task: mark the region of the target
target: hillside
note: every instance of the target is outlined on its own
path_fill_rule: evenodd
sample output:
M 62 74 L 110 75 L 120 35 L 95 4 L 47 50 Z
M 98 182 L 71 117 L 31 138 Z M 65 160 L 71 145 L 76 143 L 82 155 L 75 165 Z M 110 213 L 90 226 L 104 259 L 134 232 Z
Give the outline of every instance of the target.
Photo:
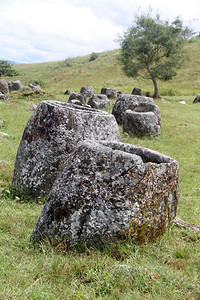
M 45 63 L 33 64 L 15 65 L 15 68 L 22 74 L 16 78 L 21 80 L 22 84 L 25 85 L 32 80 L 41 80 L 44 84 L 44 89 L 57 95 L 62 95 L 66 89 L 73 91 L 79 92 L 82 86 L 91 85 L 94 87 L 96 93 L 100 93 L 101 87 L 112 87 L 122 91 L 124 93 L 130 93 L 135 86 L 141 88 L 144 94 L 148 91 L 152 94 L 153 92 L 153 86 L 151 81 L 146 80 L 129 78 L 124 75 L 117 59 L 120 49 L 101 53 L 96 60 L 89 62 L 90 55 L 81 57 L 71 58 L 67 58 L 63 61 Z M 199 93 L 200 85 L 200 59 L 199 55 L 200 49 L 200 43 L 194 42 L 186 44 L 186 49 L 189 59 L 173 80 L 166 82 L 159 82 L 159 94 L 162 96 L 193 96 Z M 7 80 L 11 80 L 8 77 Z

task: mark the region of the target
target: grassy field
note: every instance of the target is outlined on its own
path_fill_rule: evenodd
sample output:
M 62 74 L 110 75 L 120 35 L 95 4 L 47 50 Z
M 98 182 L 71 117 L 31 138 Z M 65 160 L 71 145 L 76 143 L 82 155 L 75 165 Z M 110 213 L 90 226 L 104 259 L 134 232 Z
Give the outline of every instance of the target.
M 200 233 L 173 225 L 164 235 L 153 243 L 146 243 L 138 245 L 130 241 L 124 241 L 114 244 L 106 245 L 103 250 L 74 247 L 68 249 L 64 243 L 54 245 L 44 243 L 36 247 L 29 241 L 32 231 L 43 206 L 42 201 L 38 203 L 26 199 L 26 195 L 13 199 L 10 192 L 15 159 L 19 143 L 25 126 L 31 114 L 29 108 L 32 103 L 37 104 L 43 100 L 52 99 L 66 102 L 68 98 L 64 93 L 66 89 L 78 92 L 82 86 L 92 85 L 96 93 L 100 93 L 101 87 L 112 87 L 125 93 L 130 93 L 134 87 L 140 87 L 145 95 L 146 90 L 153 94 L 151 82 L 132 79 L 125 77 L 117 60 L 119 50 L 101 53 L 95 61 L 89 62 L 89 56 L 73 58 L 68 58 L 64 61 L 16 66 L 21 75 L 14 78 L 4 78 L 8 80 L 20 79 L 24 87 L 19 93 L 10 93 L 11 104 L 0 102 L 0 118 L 2 122 L 1 131 L 9 136 L 0 136 L 0 183 L 1 187 L 0 210 L 0 299 L 177 299 L 200 299 Z M 179 162 L 180 170 L 180 194 L 177 215 L 186 222 L 200 225 L 200 189 L 199 185 L 200 163 L 200 104 L 192 104 L 193 99 L 200 91 L 200 44 L 196 42 L 186 45 L 190 60 L 171 82 L 159 83 L 159 94 L 168 101 L 164 103 L 159 99 L 155 100 L 161 111 L 162 135 L 156 138 L 135 138 L 122 133 L 121 127 L 122 141 L 150 148 L 172 157 Z M 34 81 L 39 81 L 42 87 L 42 92 L 36 93 L 26 90 L 25 86 Z M 186 101 L 185 106 L 179 103 L 182 98 Z

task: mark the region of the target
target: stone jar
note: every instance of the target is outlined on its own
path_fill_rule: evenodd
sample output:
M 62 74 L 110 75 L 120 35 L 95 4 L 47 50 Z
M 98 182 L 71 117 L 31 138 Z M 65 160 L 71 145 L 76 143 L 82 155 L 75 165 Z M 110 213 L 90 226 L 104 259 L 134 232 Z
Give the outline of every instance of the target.
M 108 113 L 99 111 L 92 109 L 56 101 L 42 101 L 37 107 L 30 118 L 25 128 L 18 150 L 15 163 L 12 187 L 16 190 L 19 186 L 25 189 L 33 197 L 44 196 L 48 194 L 56 178 L 63 166 L 69 155 L 75 148 L 78 143 L 86 139 L 97 140 L 111 140 L 120 141 L 120 135 L 117 123 L 113 115 Z
M 6 80 L 4 79 L 0 79 L 0 92 L 6 95 L 7 94 L 9 93 L 8 85 Z
M 71 94 L 68 100 L 68 103 L 72 103 L 72 100 L 76 100 L 80 101 L 81 104 L 85 104 L 86 102 L 86 96 L 85 94 L 77 93 L 75 93 L 75 92 Z
M 0 101 L 4 101 L 5 102 L 10 103 L 10 100 L 8 96 L 7 95 L 0 92 Z
M 8 84 L 9 91 L 13 91 L 18 90 L 22 88 L 22 85 L 20 80 L 16 80 L 14 81 L 9 81 Z
M 113 98 L 117 98 L 117 90 L 113 88 L 102 88 L 101 90 L 101 94 L 102 94 L 106 95 L 109 99 L 111 98 L 115 99 Z
M 130 110 L 126 110 L 123 114 L 123 131 L 128 133 L 134 136 L 142 137 L 143 136 L 156 137 L 156 136 L 161 134 L 161 130 L 157 114 L 156 114 L 152 111 L 143 112 L 141 111 L 133 111 L 129 109 Z
M 83 94 L 87 95 L 85 96 L 88 97 L 92 97 L 94 94 L 94 88 L 91 86 L 87 86 L 85 87 L 81 87 L 80 93 Z
M 109 240 L 126 239 L 132 239 L 142 243 L 147 239 L 152 240 L 162 234 L 167 226 L 175 219 L 178 199 L 179 168 L 177 162 L 171 158 L 146 148 L 131 145 L 118 142 L 106 141 L 97 142 L 93 141 L 85 141 L 80 143 L 74 151 L 69 156 L 62 170 L 56 180 L 50 192 L 47 200 L 36 224 L 32 234 L 32 241 L 37 242 L 46 238 L 56 240 L 64 240 L 69 244 L 85 242 L 88 246 L 93 245 L 97 246 Z
M 153 98 L 143 96 L 126 94 L 120 94 L 117 99 L 113 107 L 112 113 L 115 117 L 117 121 L 118 124 L 122 124 L 123 122 L 123 113 L 127 110 L 129 109 L 134 110 L 139 106 L 150 105 L 155 106 L 155 104 Z
M 105 95 L 101 94 L 96 94 L 91 97 L 90 98 L 88 101 L 88 106 L 89 104 L 92 108 L 99 109 L 105 109 L 110 106 L 110 102 L 109 98 Z
M 135 88 L 134 86 L 134 89 L 133 89 L 131 94 L 136 95 L 138 95 L 142 96 L 142 92 L 140 88 Z
M 113 107 L 112 113 L 115 117 L 118 123 L 123 125 L 123 131 L 138 137 L 145 136 L 150 136 L 155 137 L 161 134 L 161 119 L 160 108 L 154 102 L 153 98 L 135 95 L 120 94 L 117 100 Z
M 200 94 L 198 94 L 193 101 L 193 103 L 200 103 Z

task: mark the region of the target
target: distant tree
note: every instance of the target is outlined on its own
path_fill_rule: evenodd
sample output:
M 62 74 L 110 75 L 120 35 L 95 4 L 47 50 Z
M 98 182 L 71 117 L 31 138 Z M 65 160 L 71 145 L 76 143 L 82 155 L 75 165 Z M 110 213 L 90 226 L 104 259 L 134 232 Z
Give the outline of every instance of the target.
M 14 69 L 13 70 L 12 63 L 11 65 L 8 61 L 4 60 L 0 60 L 0 77 L 5 76 L 15 76 L 20 74 Z
M 158 79 L 165 81 L 172 79 L 176 74 L 177 69 L 181 68 L 186 57 L 183 45 L 186 40 L 185 36 L 189 34 L 190 30 L 188 28 L 184 28 L 181 20 L 177 17 L 170 25 L 168 21 L 161 21 L 158 14 L 154 19 L 149 12 L 148 14 L 135 15 L 134 23 L 124 34 L 119 40 L 121 47 L 120 61 L 123 65 L 123 69 L 126 75 L 133 78 L 139 76 L 143 78 L 152 80 L 154 87 L 154 98 L 159 98 L 157 80 Z

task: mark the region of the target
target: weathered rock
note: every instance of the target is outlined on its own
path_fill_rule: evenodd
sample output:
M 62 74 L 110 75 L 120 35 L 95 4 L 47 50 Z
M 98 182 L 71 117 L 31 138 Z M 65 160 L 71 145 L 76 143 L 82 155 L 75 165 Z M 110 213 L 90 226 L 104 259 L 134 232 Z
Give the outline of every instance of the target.
M 70 95 L 71 94 L 69 89 L 67 89 L 64 94 L 65 95 Z
M 135 88 L 133 89 L 131 94 L 135 95 L 139 95 L 142 96 L 142 92 L 140 88 Z
M 83 104 L 87 103 L 86 102 L 86 95 L 85 94 L 77 93 L 76 94 L 75 92 L 71 94 L 68 100 L 68 104 L 69 103 L 73 102 L 70 100 L 77 100 L 81 102 Z
M 94 88 L 91 86 L 87 86 L 85 87 L 81 87 L 80 93 L 83 94 L 87 95 L 85 96 L 88 97 L 92 97 L 94 94 Z
M 175 160 L 149 149 L 132 145 L 116 142 L 103 141 L 98 143 L 94 141 L 85 141 L 80 143 L 74 151 L 69 157 L 54 184 L 39 218 L 33 231 L 32 238 L 34 242 L 39 241 L 46 238 L 56 240 L 65 240 L 69 244 L 80 242 L 85 242 L 89 245 L 98 245 L 108 240 L 115 240 L 119 238 L 132 238 L 140 242 L 144 241 L 146 237 L 150 240 L 155 238 L 162 234 L 166 228 L 167 222 L 172 222 L 176 215 L 178 196 L 179 171 L 178 164 Z
M 158 135 L 160 135 L 161 131 L 157 115 L 153 112 L 152 111 L 144 112 L 139 112 L 133 111 L 129 109 L 130 110 L 126 110 L 123 114 L 123 131 L 138 137 L 145 136 L 150 136 L 155 137 Z
M 179 103 L 185 105 L 186 104 L 185 100 L 182 99 Z
M 82 102 L 77 99 L 73 99 L 67 102 L 73 105 L 84 106 L 86 108 L 92 109 L 91 108 L 91 106 L 87 104 L 82 103 Z
M 200 94 L 198 94 L 193 101 L 193 103 L 200 103 Z
M 102 88 L 101 90 L 101 94 L 102 94 L 106 95 L 109 99 L 112 98 L 117 98 L 118 94 L 117 95 L 117 90 L 113 88 Z
M 161 100 L 162 103 L 170 103 L 168 102 L 167 101 L 167 100 L 163 98 Z
M 8 133 L 0 132 L 0 136 L 3 137 L 8 137 L 10 135 L 6 134 Z
M 31 111 L 35 111 L 37 109 L 37 105 L 33 104 L 29 107 L 30 112 Z
M 161 118 L 160 109 L 158 105 L 153 104 L 149 103 L 142 102 L 137 105 L 139 106 L 133 107 L 130 105 L 129 104 L 129 109 L 132 109 L 133 111 L 143 113 L 148 112 L 152 112 L 157 116 L 158 120 L 158 125 L 161 125 Z
M 29 84 L 29 87 L 33 90 L 39 90 L 37 91 L 41 90 L 40 85 L 36 84 L 31 84 L 33 83 Z
M 7 94 L 9 92 L 8 85 L 6 81 L 7 80 L 1 79 L 0 80 L 0 92 L 4 94 Z
M 10 100 L 8 96 L 0 92 L 0 101 L 4 101 L 5 102 L 10 103 Z
M 43 101 L 38 106 L 30 118 L 25 128 L 19 147 L 15 163 L 13 181 L 13 188 L 17 189 L 18 185 L 24 188 L 34 197 L 41 195 L 47 195 L 64 163 L 77 144 L 85 139 L 98 140 L 120 140 L 119 129 L 114 116 L 108 113 L 86 108 L 82 106 L 73 105 L 56 101 Z
M 126 94 L 123 94 L 119 95 L 113 107 L 112 113 L 115 117 L 119 125 L 123 123 L 123 119 L 122 116 L 125 111 L 129 109 L 134 110 L 138 107 L 141 106 L 141 107 L 150 104 L 154 106 L 155 106 L 155 104 L 153 98 L 143 96 Z M 152 106 L 148 106 L 151 107 L 152 110 Z
M 68 103 L 72 103 L 71 104 L 83 106 L 84 105 L 80 100 L 76 99 L 70 99 L 72 100 L 68 101 Z
M 9 91 L 13 91 L 18 90 L 22 88 L 22 84 L 21 84 L 20 80 L 17 80 L 13 81 L 9 81 L 8 84 Z
M 99 109 L 104 109 L 108 107 L 109 105 L 110 107 L 110 102 L 109 98 L 105 95 L 100 95 L 96 94 L 92 96 L 88 101 L 88 106 L 89 104 L 92 108 Z

